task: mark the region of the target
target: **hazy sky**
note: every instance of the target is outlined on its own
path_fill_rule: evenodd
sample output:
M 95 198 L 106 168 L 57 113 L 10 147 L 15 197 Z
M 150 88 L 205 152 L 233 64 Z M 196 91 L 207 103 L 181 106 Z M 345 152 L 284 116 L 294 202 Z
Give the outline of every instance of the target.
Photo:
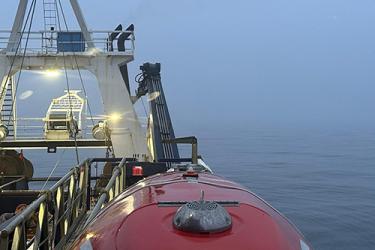
M 147 61 L 162 63 L 162 79 L 175 126 L 199 128 L 240 126 L 293 127 L 325 127 L 354 129 L 361 128 L 375 128 L 374 108 L 375 100 L 375 2 L 371 0 L 284 0 L 236 0 L 232 1 L 204 0 L 143 0 L 108 0 L 104 1 L 79 0 L 90 29 L 112 29 L 118 24 L 134 23 L 136 28 L 136 60 L 130 66 L 131 80 L 138 71 L 138 66 Z M 59 95 L 64 87 L 64 81 L 55 84 L 42 81 L 38 75 L 32 78 L 23 78 L 21 91 L 33 88 L 35 93 L 28 100 L 41 100 L 36 94 L 48 97 Z M 15 0 L 3 0 L 0 12 L 0 29 L 10 29 L 17 4 Z M 88 75 L 85 81 L 93 87 L 89 94 L 90 99 L 98 100 L 97 88 L 93 79 Z M 49 102 L 39 104 L 47 109 Z

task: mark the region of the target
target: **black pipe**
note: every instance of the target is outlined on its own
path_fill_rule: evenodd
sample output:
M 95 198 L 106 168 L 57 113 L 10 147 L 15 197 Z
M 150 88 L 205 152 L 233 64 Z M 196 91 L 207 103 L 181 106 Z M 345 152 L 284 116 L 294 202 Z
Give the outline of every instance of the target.
M 118 51 L 125 51 L 125 42 L 130 36 L 134 30 L 134 25 L 132 24 L 126 28 L 125 32 L 122 32 L 118 39 L 117 43 L 118 49 Z
M 122 32 L 122 26 L 120 23 L 115 29 L 115 31 L 119 31 L 117 32 L 112 32 L 109 36 L 107 40 L 107 50 L 109 51 L 113 51 L 113 41 L 120 33 L 121 30 Z

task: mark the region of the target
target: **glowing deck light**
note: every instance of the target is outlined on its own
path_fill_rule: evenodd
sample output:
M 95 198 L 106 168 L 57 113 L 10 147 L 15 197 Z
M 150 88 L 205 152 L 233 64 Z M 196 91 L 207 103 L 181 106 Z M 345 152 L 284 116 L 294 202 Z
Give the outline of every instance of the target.
M 44 71 L 43 72 L 43 73 L 46 77 L 51 78 L 56 78 L 60 76 L 61 74 L 61 72 L 59 70 L 55 69 L 48 69 Z
M 87 233 L 85 237 L 86 239 L 87 240 L 88 240 L 95 236 L 95 234 L 91 232 L 90 232 L 88 233 Z
M 150 93 L 148 96 L 148 100 L 149 102 L 154 100 L 158 97 L 160 96 L 160 92 L 158 91 L 157 91 Z
M 122 120 L 122 116 L 118 113 L 114 112 L 116 113 L 112 113 L 109 117 L 109 120 L 115 122 L 120 120 L 121 118 Z

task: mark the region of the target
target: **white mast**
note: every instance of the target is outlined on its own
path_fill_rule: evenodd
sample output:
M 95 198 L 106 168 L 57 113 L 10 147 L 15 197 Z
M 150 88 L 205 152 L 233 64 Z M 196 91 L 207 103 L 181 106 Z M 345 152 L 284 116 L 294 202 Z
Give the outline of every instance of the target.
M 9 40 L 7 48 L 7 51 L 10 52 L 15 51 L 19 40 L 21 35 L 22 28 L 24 21 L 26 11 L 28 3 L 28 0 L 20 0 L 17 11 L 12 28 L 11 34 Z
M 79 4 L 77 1 L 78 0 L 70 0 L 70 2 L 77 20 L 79 24 L 80 28 L 87 43 L 89 49 L 95 48 L 95 46 L 92 40 L 91 35 L 88 30 L 84 17 Z

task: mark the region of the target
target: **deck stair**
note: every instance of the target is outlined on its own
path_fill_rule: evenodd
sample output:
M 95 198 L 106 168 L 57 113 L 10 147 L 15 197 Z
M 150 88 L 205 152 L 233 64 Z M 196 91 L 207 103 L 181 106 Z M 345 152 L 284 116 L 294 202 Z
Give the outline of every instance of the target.
M 14 79 L 12 78 L 8 82 L 4 96 L 3 105 L 2 104 L 0 115 L 1 113 L 1 121 L 0 123 L 6 125 L 8 129 L 9 133 L 8 137 L 12 137 L 15 138 L 16 134 L 15 128 L 16 126 L 16 119 L 15 98 L 15 92 Z

